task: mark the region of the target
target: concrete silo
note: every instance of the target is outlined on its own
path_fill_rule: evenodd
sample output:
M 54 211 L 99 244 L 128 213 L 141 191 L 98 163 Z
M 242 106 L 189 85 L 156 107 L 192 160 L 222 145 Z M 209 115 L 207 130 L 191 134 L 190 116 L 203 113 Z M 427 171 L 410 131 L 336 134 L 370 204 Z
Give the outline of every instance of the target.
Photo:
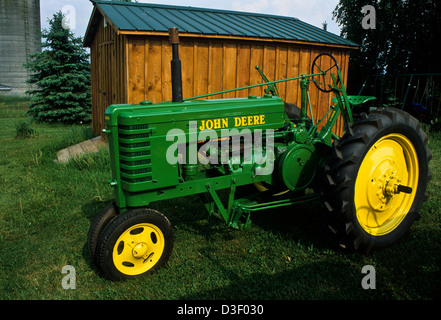
M 41 41 L 39 32 L 41 28 L 40 17 L 40 0 L 0 0 L 0 94 L 19 95 L 23 95 L 31 86 L 25 82 L 29 76 L 29 71 L 22 66 L 28 59 L 27 55 L 33 53 L 41 51 L 40 45 Z

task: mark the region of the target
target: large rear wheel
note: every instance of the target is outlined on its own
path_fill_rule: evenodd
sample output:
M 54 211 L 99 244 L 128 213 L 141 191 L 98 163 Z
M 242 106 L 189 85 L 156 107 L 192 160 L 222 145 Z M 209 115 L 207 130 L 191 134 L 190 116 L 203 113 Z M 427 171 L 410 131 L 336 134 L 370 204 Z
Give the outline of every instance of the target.
M 427 137 L 417 120 L 401 110 L 391 108 L 384 111 L 376 111 L 362 117 L 352 125 L 348 126 L 345 134 L 341 140 L 334 143 L 332 159 L 326 164 L 321 194 L 325 204 L 336 220 L 335 230 L 340 230 L 348 237 L 355 248 L 367 252 L 394 243 L 408 231 L 415 219 L 419 217 L 419 212 L 422 202 L 427 199 L 426 187 L 431 175 L 427 165 L 432 156 L 427 146 Z

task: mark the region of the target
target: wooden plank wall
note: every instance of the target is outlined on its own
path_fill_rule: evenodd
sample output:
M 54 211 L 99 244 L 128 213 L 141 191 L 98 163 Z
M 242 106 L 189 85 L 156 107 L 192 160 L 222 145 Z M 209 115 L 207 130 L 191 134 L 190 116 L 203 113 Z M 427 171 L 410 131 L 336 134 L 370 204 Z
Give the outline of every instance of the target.
M 260 42 L 228 41 L 197 39 L 186 39 L 181 37 L 180 57 L 182 61 L 183 81 L 183 96 L 188 97 L 255 84 L 262 83 L 262 79 L 255 69 L 255 64 L 259 66 L 270 80 L 288 78 L 310 73 L 312 60 L 321 52 L 329 52 L 336 57 L 340 65 L 345 82 L 347 78 L 348 50 L 313 46 L 278 44 Z M 112 26 L 101 21 L 91 48 L 91 60 L 93 129 L 96 134 L 100 134 L 104 124 L 104 111 L 110 105 L 116 103 L 129 103 L 136 104 L 144 100 L 155 102 L 171 100 L 171 77 L 170 70 L 171 48 L 167 37 L 148 37 L 117 35 Z M 331 95 L 320 92 L 311 83 L 310 94 L 314 119 L 322 117 L 329 107 Z M 286 83 L 278 84 L 279 93 L 285 101 L 300 105 L 300 94 L 299 81 L 291 81 Z M 215 96 L 210 98 L 223 98 L 246 97 L 251 94 L 256 95 L 263 95 L 263 88 L 254 88 Z M 341 120 L 336 129 L 337 134 L 341 132 L 342 125 Z
M 348 50 L 325 46 L 321 47 L 317 46 L 279 44 L 264 42 L 252 42 L 242 41 L 198 39 L 181 37 L 180 56 L 182 63 L 183 94 L 184 98 L 255 84 L 262 83 L 262 79 L 255 68 L 258 64 L 269 80 L 277 80 L 311 73 L 311 63 L 317 55 L 323 52 L 332 53 L 339 63 L 345 83 L 347 78 L 347 70 L 349 55 Z M 127 36 L 127 103 L 136 104 L 144 100 L 149 100 L 155 103 L 172 99 L 170 70 L 171 48 L 167 37 L 155 37 Z M 324 115 L 329 108 L 332 94 L 322 93 L 311 83 L 310 88 L 310 97 L 313 108 L 313 116 L 316 121 Z M 295 80 L 277 85 L 280 94 L 284 101 L 300 105 L 300 82 Z M 263 88 L 255 88 L 213 96 L 209 98 L 223 98 L 246 97 L 251 94 L 259 96 L 263 94 Z M 334 132 L 340 133 L 343 127 L 340 120 Z
M 104 20 L 102 18 L 91 47 L 91 80 L 92 102 L 92 125 L 94 133 L 97 135 L 101 134 L 101 130 L 105 127 L 104 122 L 104 112 L 109 105 L 119 103 L 127 103 L 127 96 L 126 80 L 127 76 L 125 59 L 126 55 L 126 37 L 117 35 L 112 25 L 108 24 L 104 27 Z

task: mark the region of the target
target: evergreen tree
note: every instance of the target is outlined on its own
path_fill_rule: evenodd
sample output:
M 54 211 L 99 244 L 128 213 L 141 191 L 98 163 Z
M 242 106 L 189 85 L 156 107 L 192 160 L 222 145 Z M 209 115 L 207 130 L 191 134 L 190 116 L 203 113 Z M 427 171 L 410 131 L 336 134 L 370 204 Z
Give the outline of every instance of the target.
M 30 61 L 24 65 L 32 73 L 28 82 L 35 85 L 35 89 L 26 92 L 32 96 L 28 113 L 37 121 L 71 123 L 82 123 L 91 121 L 91 109 L 90 70 L 89 55 L 82 46 L 82 39 L 74 37 L 73 33 L 68 29 L 63 28 L 63 13 L 57 12 L 49 22 L 50 28 L 41 32 L 41 37 L 46 40 L 42 43 L 42 52 L 37 53 L 30 56 Z

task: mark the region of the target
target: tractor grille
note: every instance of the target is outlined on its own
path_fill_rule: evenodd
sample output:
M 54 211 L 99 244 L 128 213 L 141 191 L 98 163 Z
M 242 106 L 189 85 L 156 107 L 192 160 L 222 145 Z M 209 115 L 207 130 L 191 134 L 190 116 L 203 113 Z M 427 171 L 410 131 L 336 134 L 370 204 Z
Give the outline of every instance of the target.
M 150 139 L 152 135 L 152 128 L 147 124 L 140 125 L 118 125 L 118 134 L 119 152 L 121 181 L 128 183 L 139 183 L 152 181 L 151 154 L 151 144 Z

